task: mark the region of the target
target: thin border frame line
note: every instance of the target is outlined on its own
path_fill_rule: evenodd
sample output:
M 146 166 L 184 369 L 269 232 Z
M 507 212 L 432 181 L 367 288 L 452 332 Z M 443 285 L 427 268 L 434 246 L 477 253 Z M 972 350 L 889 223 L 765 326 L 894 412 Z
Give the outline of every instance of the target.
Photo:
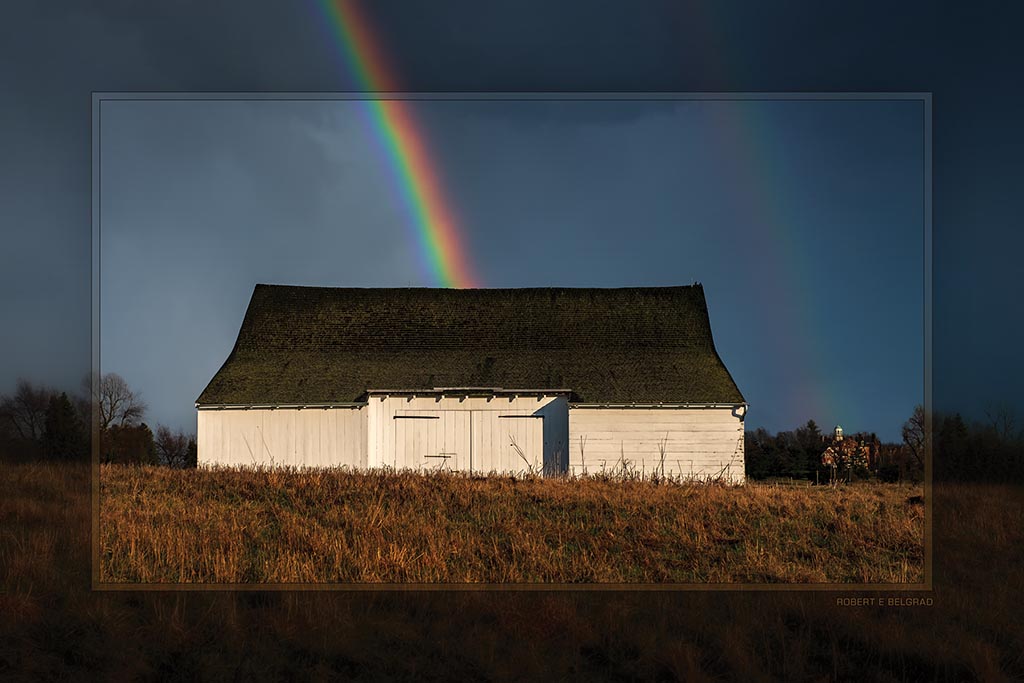
M 336 92 L 332 93 L 280 92 L 269 93 L 247 92 L 191 93 L 181 92 L 93 92 L 91 111 L 92 200 L 91 299 L 91 379 L 94 388 L 101 375 L 101 333 L 100 324 L 101 290 L 102 104 L 106 101 L 359 101 L 382 100 L 424 101 L 755 101 L 917 101 L 922 104 L 923 154 L 922 164 L 923 354 L 923 404 L 925 416 L 925 498 L 924 581 L 910 584 L 818 583 L 401 583 L 149 583 L 107 582 L 100 581 L 100 433 L 95 390 L 90 398 L 93 405 L 91 431 L 91 513 L 91 589 L 97 591 L 156 591 L 160 592 L 197 591 L 318 591 L 343 592 L 528 591 L 543 592 L 558 591 L 633 592 L 637 591 L 796 592 L 860 593 L 865 592 L 912 593 L 933 592 L 933 558 L 932 345 L 932 248 L 932 92 L 821 92 L 701 92 L 697 93 L 603 92 L 580 93 L 540 92 L 524 93 Z

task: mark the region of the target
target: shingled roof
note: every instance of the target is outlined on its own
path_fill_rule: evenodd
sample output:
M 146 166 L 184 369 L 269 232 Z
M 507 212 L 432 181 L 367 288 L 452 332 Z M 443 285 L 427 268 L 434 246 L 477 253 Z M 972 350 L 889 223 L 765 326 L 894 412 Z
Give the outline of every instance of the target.
M 373 289 L 259 285 L 255 287 L 235 345 L 229 357 L 197 400 L 198 405 L 300 404 L 360 401 L 370 389 L 429 390 L 438 387 L 501 387 L 521 389 L 570 389 L 574 403 L 744 403 L 744 398 L 715 350 L 702 286 L 604 289 L 580 288 L 478 289 L 463 290 L 419 288 Z

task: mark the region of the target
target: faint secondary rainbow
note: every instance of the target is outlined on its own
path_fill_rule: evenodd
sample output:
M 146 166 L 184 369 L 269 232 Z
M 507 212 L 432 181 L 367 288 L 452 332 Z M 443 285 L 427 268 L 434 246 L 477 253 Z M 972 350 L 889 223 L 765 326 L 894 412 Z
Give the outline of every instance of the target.
M 742 101 L 738 100 L 716 103 L 715 114 L 711 119 L 718 142 L 738 179 L 737 190 L 744 199 L 747 216 L 752 225 L 762 225 L 763 229 L 750 231 L 751 244 L 747 247 L 761 255 L 765 270 L 760 276 L 776 302 L 790 302 L 777 310 L 781 328 L 795 331 L 792 337 L 778 349 L 778 360 L 785 368 L 790 381 L 785 399 L 794 414 L 816 418 L 823 430 L 828 431 L 836 420 L 843 422 L 860 417 L 859 408 L 845 400 L 843 388 L 836 384 L 824 355 L 823 332 L 813 309 L 816 304 L 813 294 L 819 288 L 807 272 L 807 255 L 790 226 L 788 200 L 792 195 L 789 175 L 775 167 L 771 160 L 779 156 L 772 142 L 776 136 L 768 127 L 770 123 L 763 100 L 752 98 Z
M 435 284 L 445 287 L 470 288 L 480 286 L 463 249 L 458 220 L 444 193 L 438 167 L 431 157 L 424 136 L 418 127 L 409 103 L 398 99 L 365 99 L 371 124 L 387 155 L 396 186 L 415 226 L 417 249 L 428 275 Z M 360 91 L 367 93 L 400 92 L 393 70 L 389 68 L 371 29 L 356 2 L 349 0 L 315 0 L 331 25 L 331 41 L 356 80 Z

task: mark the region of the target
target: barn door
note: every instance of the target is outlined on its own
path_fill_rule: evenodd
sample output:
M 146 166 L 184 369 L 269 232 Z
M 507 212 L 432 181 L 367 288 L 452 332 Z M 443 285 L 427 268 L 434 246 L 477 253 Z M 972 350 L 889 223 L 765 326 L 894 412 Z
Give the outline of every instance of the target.
M 465 411 L 427 411 L 401 410 L 394 417 L 395 469 L 405 469 L 468 470 L 470 461 L 469 414 Z
M 543 470 L 543 416 L 533 414 L 528 410 L 511 410 L 507 411 L 473 411 L 473 422 L 472 427 L 473 445 L 472 471 L 480 473 L 507 473 L 530 472 L 541 474 Z

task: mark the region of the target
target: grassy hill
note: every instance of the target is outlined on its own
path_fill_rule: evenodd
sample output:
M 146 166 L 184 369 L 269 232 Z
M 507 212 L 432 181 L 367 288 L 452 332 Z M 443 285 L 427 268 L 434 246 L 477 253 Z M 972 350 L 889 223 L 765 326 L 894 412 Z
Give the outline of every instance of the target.
M 171 470 L 164 468 L 103 465 L 100 476 L 101 582 L 335 583 L 372 582 L 399 583 L 766 583 L 920 583 L 923 579 L 924 508 L 920 489 L 881 484 L 828 487 L 741 487 L 602 477 L 555 479 L 324 470 Z

